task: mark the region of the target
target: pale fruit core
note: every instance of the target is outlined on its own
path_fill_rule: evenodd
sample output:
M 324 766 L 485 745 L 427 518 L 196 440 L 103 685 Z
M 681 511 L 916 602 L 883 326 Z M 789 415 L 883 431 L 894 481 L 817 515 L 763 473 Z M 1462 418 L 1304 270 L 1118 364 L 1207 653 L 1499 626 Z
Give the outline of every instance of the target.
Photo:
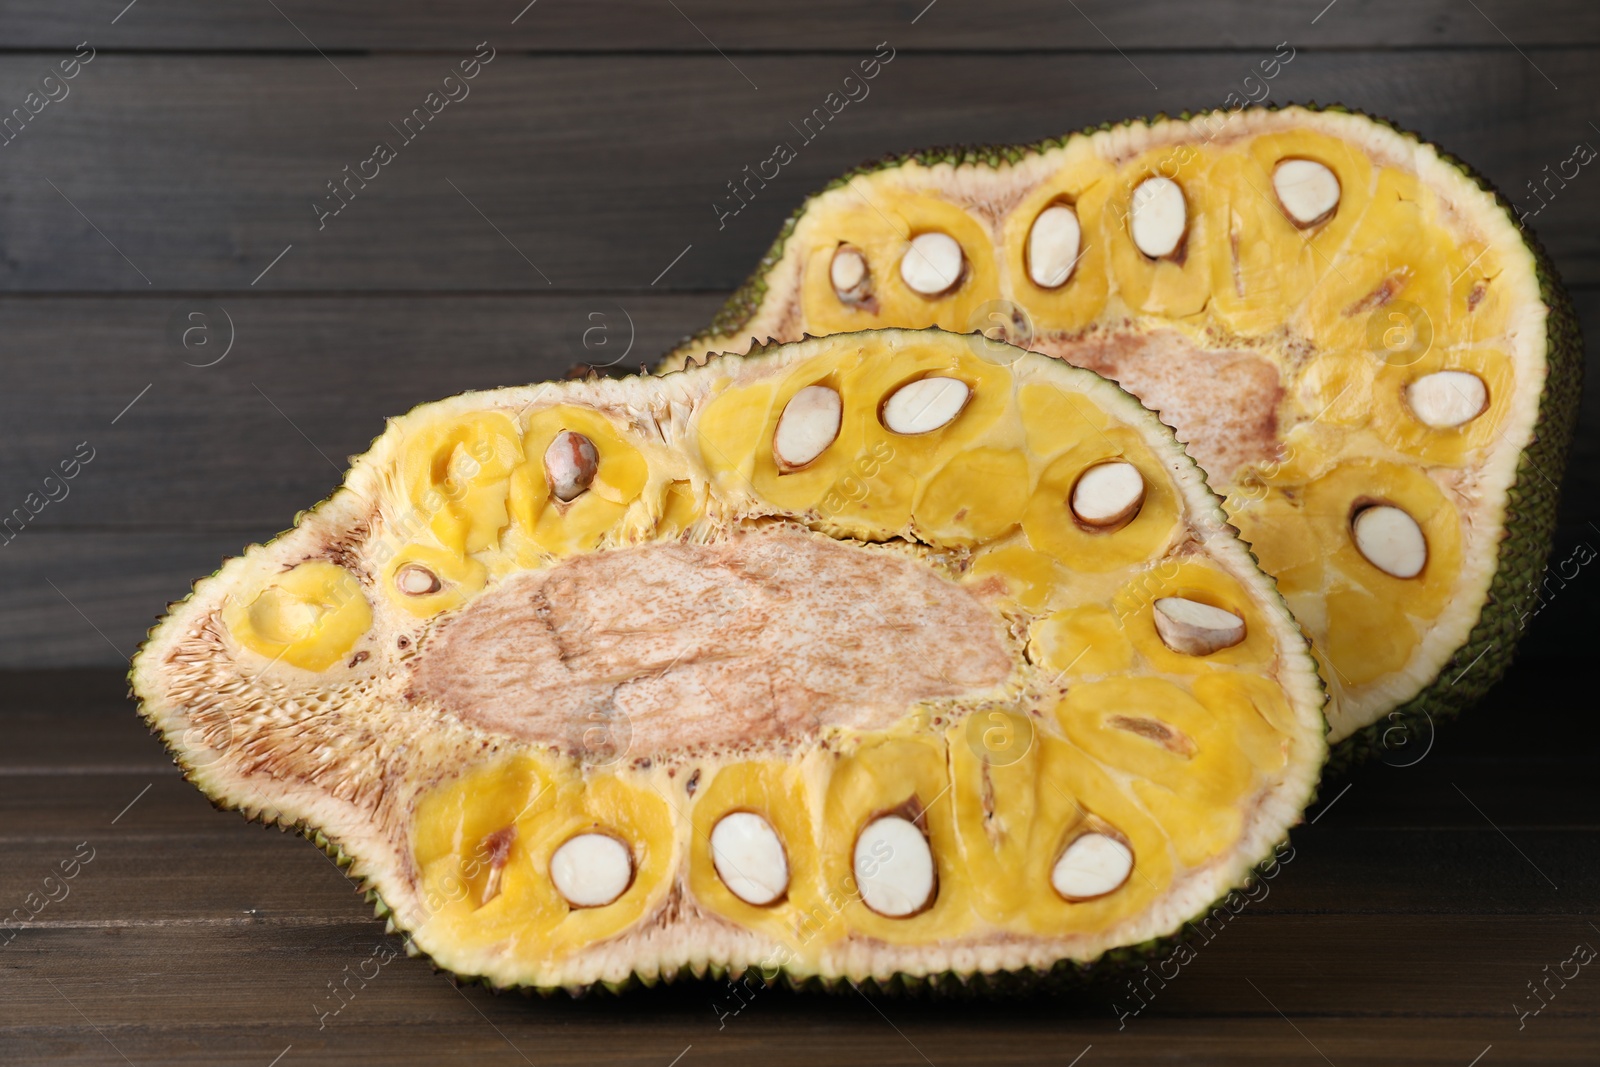
M 1194 459 L 1207 471 L 1211 488 L 1226 493 L 1235 472 L 1245 465 L 1267 463 L 1280 459 L 1280 410 L 1285 393 L 1278 366 L 1257 352 L 1245 348 L 1204 350 L 1177 331 L 1164 329 L 1147 332 L 1111 332 L 1078 338 L 1040 338 L 1039 350 L 1111 378 L 1161 414 Z
M 584 737 L 598 729 L 615 742 L 603 752 L 607 763 L 619 758 L 618 743 L 644 754 L 731 747 L 814 735 L 833 725 L 865 730 L 888 728 L 919 700 L 973 696 L 1004 682 L 1013 668 L 993 613 L 975 595 L 921 561 L 893 551 L 866 552 L 808 534 L 784 530 L 702 545 L 663 543 L 570 558 L 547 569 L 520 574 L 469 605 L 425 646 L 415 677 L 415 690 L 476 727 L 592 757 Z

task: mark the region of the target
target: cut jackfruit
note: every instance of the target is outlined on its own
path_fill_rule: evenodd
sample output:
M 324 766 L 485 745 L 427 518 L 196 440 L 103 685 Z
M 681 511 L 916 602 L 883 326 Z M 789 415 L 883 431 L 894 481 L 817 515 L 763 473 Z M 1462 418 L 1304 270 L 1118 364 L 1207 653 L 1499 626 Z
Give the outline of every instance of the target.
M 1336 760 L 1353 759 L 1479 697 L 1507 666 L 1549 548 L 1562 469 L 1575 415 L 1582 359 L 1571 309 L 1544 255 L 1481 179 L 1415 137 L 1357 113 L 1289 107 L 1130 122 L 1035 145 L 932 151 L 859 169 L 804 203 L 754 275 L 706 331 L 666 358 L 668 369 L 768 340 L 928 323 L 995 336 L 1109 375 L 1163 414 L 1224 496 L 1230 517 L 1279 581 L 1326 663 Z M 1378 506 L 1377 518 L 1418 524 L 1426 553 L 1419 570 L 1399 578 L 1356 550 L 1357 515 Z M 900 271 L 929 233 L 951 238 L 965 273 L 936 295 L 906 290 Z M 1077 616 L 1052 628 L 1050 641 L 1083 641 L 1093 622 Z M 845 250 L 853 291 L 841 291 L 823 264 Z M 1079 534 L 1058 528 L 1058 551 Z
M 396 418 L 335 494 L 277 540 L 230 561 L 170 613 L 138 656 L 132 678 L 143 712 L 199 786 L 218 803 L 306 831 L 346 858 L 397 929 L 444 968 L 504 986 L 573 987 L 758 967 L 768 979 L 900 981 L 1076 967 L 1168 934 L 1244 880 L 1299 817 L 1326 755 L 1323 694 L 1309 645 L 1171 432 L 1115 383 L 1042 356 L 930 329 L 816 339 L 662 378 L 577 382 L 468 394 Z

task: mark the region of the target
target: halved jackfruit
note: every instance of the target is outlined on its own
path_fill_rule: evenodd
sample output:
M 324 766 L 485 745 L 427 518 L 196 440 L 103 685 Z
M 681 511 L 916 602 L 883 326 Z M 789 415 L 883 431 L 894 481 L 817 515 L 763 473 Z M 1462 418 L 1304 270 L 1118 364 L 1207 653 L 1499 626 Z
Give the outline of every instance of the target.
M 133 667 L 143 714 L 215 802 L 304 830 L 340 853 L 415 947 L 451 971 L 505 985 L 567 987 L 759 967 L 768 978 L 877 980 L 1067 967 L 1169 934 L 1249 876 L 1301 814 L 1326 754 L 1322 691 L 1309 645 L 1171 432 L 1115 383 L 1039 355 L 929 329 L 817 339 L 663 378 L 573 382 L 462 395 L 395 418 L 339 490 L 278 539 L 230 561 L 160 624 Z
M 862 167 L 808 200 L 710 329 L 666 358 L 667 369 L 767 340 L 930 322 L 995 335 L 1111 376 L 1163 414 L 1225 497 L 1228 511 L 1313 637 L 1333 692 L 1328 713 L 1340 762 L 1418 732 L 1482 694 L 1508 664 L 1550 546 L 1562 469 L 1576 410 L 1582 357 L 1573 314 L 1548 262 L 1503 201 L 1459 162 L 1384 123 L 1351 112 L 1287 107 L 1128 122 L 1033 145 L 933 151 Z M 964 267 L 951 287 L 930 296 L 906 289 L 900 276 L 932 233 L 952 238 Z M 1398 571 L 1356 550 L 1361 512 L 1378 507 L 1389 532 L 1420 548 L 1420 566 Z M 852 290 L 839 291 L 826 265 L 842 258 Z M 1395 545 L 1370 535 L 1366 545 L 1381 556 Z

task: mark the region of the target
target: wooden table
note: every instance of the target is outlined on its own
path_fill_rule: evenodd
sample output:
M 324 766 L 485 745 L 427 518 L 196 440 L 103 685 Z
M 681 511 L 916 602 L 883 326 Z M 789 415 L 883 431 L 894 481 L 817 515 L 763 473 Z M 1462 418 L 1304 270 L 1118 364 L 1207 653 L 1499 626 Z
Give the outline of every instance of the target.
M 10 114 L 59 62 L 77 58 L 76 75 L 0 149 L 0 511 L 21 502 L 63 458 L 93 457 L 0 553 L 0 908 L 38 911 L 21 929 L 0 932 L 0 1062 L 297 1064 L 304 1063 L 906 1063 L 1595 1064 L 1600 979 L 1585 969 L 1535 1016 L 1529 990 L 1600 933 L 1594 697 L 1586 693 L 1596 576 L 1551 582 L 1515 675 L 1411 767 L 1374 766 L 1326 789 L 1268 897 L 1238 915 L 1142 1007 L 1117 983 L 1050 998 L 964 1004 L 763 992 L 736 1013 L 727 987 L 698 982 L 573 1003 L 458 989 L 417 960 L 393 958 L 341 1008 L 330 987 L 398 946 L 313 846 L 214 811 L 173 770 L 123 698 L 122 663 L 165 603 L 244 544 L 269 537 L 329 490 L 390 414 L 454 392 L 556 376 L 578 361 L 635 368 L 708 321 L 803 195 L 862 158 L 939 143 L 1032 140 L 1113 118 L 1220 104 L 1286 42 L 1294 57 L 1266 87 L 1274 101 L 1338 100 L 1389 116 L 1463 156 L 1522 204 L 1580 141 L 1600 145 L 1600 7 L 1582 0 L 1305 0 L 902 2 L 669 0 L 312 4 L 303 0 L 66 0 L 0 4 L 0 115 Z M 1554 254 L 1592 336 L 1600 326 L 1600 176 L 1588 168 L 1550 193 L 1532 225 Z M 867 56 L 886 45 L 894 60 L 736 216 L 713 207 Z M 1600 416 L 1590 398 L 1568 480 L 1556 558 L 1600 539 Z M 493 58 L 374 178 L 323 199 L 472 55 Z
M 0 814 L 6 860 L 0 902 L 19 907 L 28 893 L 56 896 L 0 950 L 0 1062 L 257 1064 L 342 1063 L 634 1064 L 651 1067 L 721 1063 L 1022 1064 L 1153 1064 L 1467 1064 L 1488 1048 L 1480 1064 L 1594 1064 L 1600 977 L 1586 966 L 1538 1013 L 1528 986 L 1560 971 L 1579 943 L 1600 947 L 1600 802 L 1592 783 L 1600 728 L 1593 715 L 1556 715 L 1578 684 L 1577 672 L 1520 668 L 1491 703 L 1392 759 L 1325 789 L 1267 894 L 1195 938 L 1193 959 L 1172 960 L 1131 994 L 1125 981 L 1029 1000 L 930 1001 L 766 991 L 736 999 L 725 983 L 694 981 L 616 996 L 534 998 L 463 987 L 404 954 L 330 860 L 309 843 L 216 810 L 178 775 L 124 700 L 121 678 L 104 671 L 13 673 L 0 686 Z

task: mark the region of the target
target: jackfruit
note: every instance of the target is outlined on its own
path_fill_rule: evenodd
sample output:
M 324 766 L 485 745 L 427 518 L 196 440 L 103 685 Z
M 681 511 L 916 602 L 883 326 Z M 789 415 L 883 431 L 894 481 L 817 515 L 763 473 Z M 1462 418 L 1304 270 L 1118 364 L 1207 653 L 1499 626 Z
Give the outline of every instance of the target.
M 1387 738 L 1416 736 L 1483 693 L 1508 664 L 1551 543 L 1561 471 L 1576 414 L 1582 356 L 1572 311 L 1548 261 L 1503 200 L 1460 162 L 1384 122 L 1341 109 L 1249 108 L 1112 124 L 1035 145 L 935 150 L 864 166 L 803 203 L 750 279 L 705 331 L 665 358 L 667 370 L 756 344 L 855 329 L 936 324 L 1022 345 L 1110 376 L 1162 414 L 1225 497 L 1229 516 L 1282 587 L 1326 664 L 1335 761 L 1344 763 L 1383 747 Z M 1421 550 L 1419 569 L 1403 575 L 1358 551 L 1357 529 L 1380 525 Z M 943 260 L 963 264 L 949 286 L 927 295 L 901 285 L 902 270 L 938 235 Z M 853 291 L 841 291 L 821 264 L 844 254 Z M 1053 639 L 1083 641 L 1092 622 L 1062 620 Z M 1380 555 L 1393 539 L 1365 537 Z
M 1114 383 L 1056 360 L 935 330 L 884 331 L 811 340 L 669 376 L 562 383 L 465 394 L 395 418 L 335 493 L 272 543 L 250 547 L 174 606 L 136 658 L 131 678 L 144 716 L 213 801 L 305 832 L 338 856 L 412 948 L 452 972 L 503 986 L 574 989 L 752 968 L 799 983 L 956 981 L 1080 966 L 1168 935 L 1249 877 L 1301 815 L 1326 755 L 1323 692 L 1307 641 L 1169 429 Z

